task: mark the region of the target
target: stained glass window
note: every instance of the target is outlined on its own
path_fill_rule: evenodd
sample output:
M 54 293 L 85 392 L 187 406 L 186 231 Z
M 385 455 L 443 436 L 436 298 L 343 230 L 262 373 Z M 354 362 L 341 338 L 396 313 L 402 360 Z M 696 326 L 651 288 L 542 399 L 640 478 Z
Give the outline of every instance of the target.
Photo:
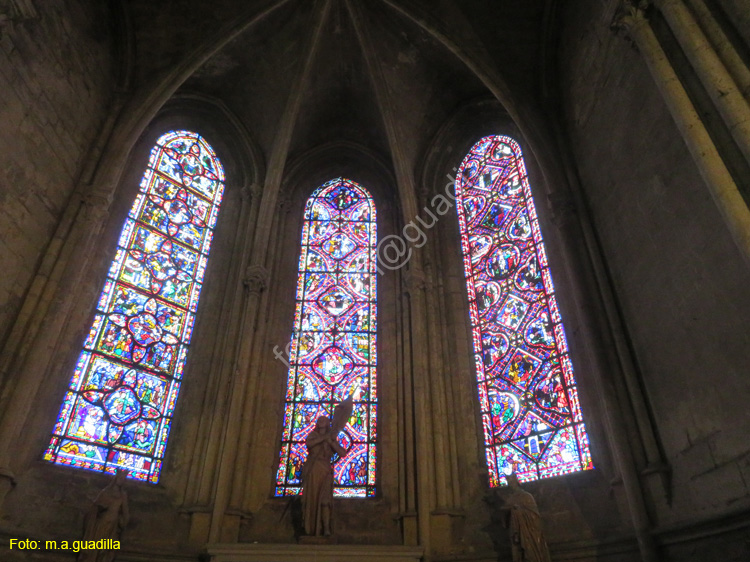
M 81 468 L 112 473 L 118 468 L 129 469 L 131 478 L 157 483 L 159 477 L 175 404 L 178 394 L 211 241 L 223 192 L 223 169 L 212 149 L 200 135 L 186 131 L 172 131 L 162 136 L 152 150 L 136 199 L 121 232 L 116 252 L 96 308 L 94 320 L 81 352 L 44 457 L 47 461 Z
M 593 468 L 587 435 L 583 421 L 572 367 L 543 242 L 520 148 L 513 139 L 503 136 L 489 136 L 475 144 L 458 169 L 456 183 L 457 205 L 470 310 L 479 398 L 491 487 L 506 483 L 506 476 L 513 471 L 522 482 Z
M 375 491 L 376 435 L 376 211 L 371 197 L 365 189 L 352 181 L 340 178 L 328 182 L 316 190 L 308 200 L 305 209 L 293 331 L 289 351 L 289 367 L 280 458 L 276 479 L 276 496 L 296 495 L 301 492 L 300 474 L 307 455 L 305 441 L 320 415 L 332 416 L 335 405 L 349 396 L 353 396 L 353 413 L 338 439 L 348 453 L 342 458 L 334 459 L 334 495 L 340 497 L 372 497 Z

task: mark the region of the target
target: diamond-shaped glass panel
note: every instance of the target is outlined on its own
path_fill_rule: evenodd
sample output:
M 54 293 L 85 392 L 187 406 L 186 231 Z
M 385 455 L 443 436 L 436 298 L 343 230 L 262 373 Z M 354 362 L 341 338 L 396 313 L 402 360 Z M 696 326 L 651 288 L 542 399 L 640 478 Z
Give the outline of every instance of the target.
M 356 243 L 347 235 L 339 232 L 334 234 L 322 243 L 323 250 L 337 260 L 345 258 L 357 249 Z
M 339 316 L 348 311 L 351 307 L 353 303 L 352 297 L 345 291 L 338 287 L 333 287 L 319 298 L 319 304 L 330 314 L 334 316 Z
M 337 347 L 330 347 L 314 360 L 312 366 L 314 371 L 330 384 L 336 384 L 342 380 L 353 368 L 353 361 L 347 354 Z

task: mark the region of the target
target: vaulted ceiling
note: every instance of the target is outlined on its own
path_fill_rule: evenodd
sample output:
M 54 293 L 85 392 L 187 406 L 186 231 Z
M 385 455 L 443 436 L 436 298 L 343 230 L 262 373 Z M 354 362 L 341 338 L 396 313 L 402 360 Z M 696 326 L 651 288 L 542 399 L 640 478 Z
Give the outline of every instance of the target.
M 507 108 L 519 99 L 538 99 L 550 43 L 549 22 L 555 2 L 551 0 L 512 1 L 390 0 L 288 0 L 240 2 L 233 0 L 154 2 L 147 0 L 126 1 L 124 19 L 129 25 L 130 46 L 122 50 L 130 61 L 130 87 L 140 92 L 158 91 L 207 96 L 221 101 L 243 124 L 267 160 L 286 160 L 330 142 L 355 142 L 389 160 L 397 150 L 406 166 L 415 164 L 438 129 L 459 107 L 476 98 L 501 97 Z

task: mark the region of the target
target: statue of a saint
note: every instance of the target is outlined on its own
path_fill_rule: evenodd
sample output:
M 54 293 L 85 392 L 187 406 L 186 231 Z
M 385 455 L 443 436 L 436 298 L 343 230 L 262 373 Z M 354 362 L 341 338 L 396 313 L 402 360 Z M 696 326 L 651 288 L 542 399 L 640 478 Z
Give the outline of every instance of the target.
M 507 477 L 509 485 L 509 494 L 504 498 L 505 526 L 509 528 L 512 547 L 512 562 L 550 562 L 549 552 L 543 534 L 540 514 L 533 496 L 528 492 L 522 489 L 515 474 L 511 474 Z
M 337 435 L 342 430 L 351 414 L 352 410 L 352 399 L 349 398 L 339 404 L 334 411 L 333 422 L 326 416 L 320 416 L 317 420 L 315 428 L 311 431 L 306 439 L 306 444 L 308 455 L 302 470 L 302 484 L 303 488 L 302 501 L 304 526 L 306 535 L 323 536 L 331 536 L 331 516 L 333 500 L 333 486 L 334 480 L 332 464 L 332 457 L 335 452 L 341 457 L 345 456 L 346 450 L 337 442 Z
M 127 495 L 123 487 L 129 471 L 118 469 L 113 479 L 98 495 L 84 518 L 84 541 L 99 541 L 108 539 L 119 540 L 120 534 L 127 524 L 129 519 Z M 79 551 L 78 562 L 113 562 L 117 550 L 109 549 L 86 549 Z

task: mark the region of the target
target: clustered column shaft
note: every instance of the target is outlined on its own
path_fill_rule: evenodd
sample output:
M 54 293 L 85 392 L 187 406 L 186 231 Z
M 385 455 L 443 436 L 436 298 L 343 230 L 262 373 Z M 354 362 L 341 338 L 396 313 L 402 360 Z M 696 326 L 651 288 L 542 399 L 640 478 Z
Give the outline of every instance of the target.
M 637 46 L 653 77 L 698 168 L 738 247 L 750 265 L 750 212 L 732 177 L 660 44 L 641 8 L 627 1 L 617 23 L 619 27 L 625 28 Z M 686 24 L 683 10 L 674 6 L 679 0 L 669 0 L 660 3 L 674 21 L 674 28 L 684 33 L 681 41 L 684 47 L 693 42 L 692 33 L 699 33 Z M 750 162 L 750 136 L 744 130 L 750 121 L 743 121 L 743 111 L 732 104 L 732 111 L 726 106 L 722 114 L 730 119 L 729 128 L 741 132 L 748 147 L 743 151 Z M 705 80 L 715 79 L 714 73 L 723 75 L 726 71 L 711 70 L 707 59 L 714 60 L 713 66 L 721 64 L 715 56 L 706 54 L 711 47 L 704 44 L 702 48 L 695 48 L 690 60 L 705 70 Z M 700 32 L 698 42 L 705 37 Z M 735 86 L 733 91 L 738 94 Z

